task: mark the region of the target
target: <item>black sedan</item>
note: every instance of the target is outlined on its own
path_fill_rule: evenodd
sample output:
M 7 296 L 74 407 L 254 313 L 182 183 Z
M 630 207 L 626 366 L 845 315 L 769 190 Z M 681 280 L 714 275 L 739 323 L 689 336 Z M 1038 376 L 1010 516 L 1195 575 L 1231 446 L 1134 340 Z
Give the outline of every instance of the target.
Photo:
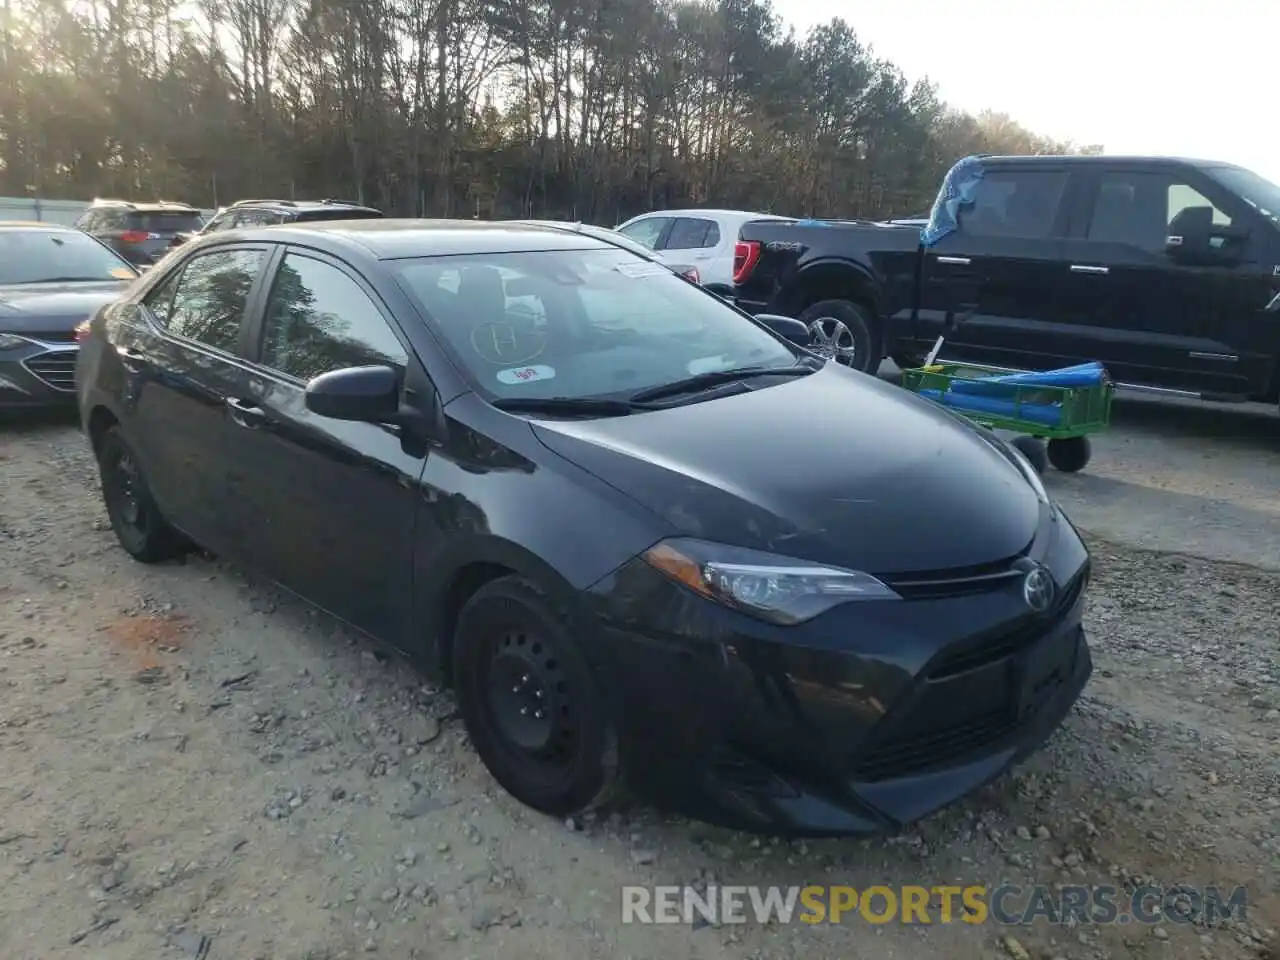
M 833 835 L 891 830 L 965 795 L 1038 746 L 1059 725 L 1090 676 L 1091 662 L 1080 619 L 1090 555 L 1024 459 L 993 435 L 895 387 L 809 354 L 806 329 L 784 318 L 753 319 L 661 266 L 577 231 L 548 226 L 384 220 L 233 231 L 193 241 L 93 319 L 78 365 L 82 419 L 99 463 L 108 513 L 123 548 L 144 563 L 168 559 L 195 544 L 260 571 L 453 683 L 470 738 L 497 781 L 524 803 L 559 816 L 606 802 L 622 785 L 698 817 L 750 829 Z
M 0 409 L 41 408 L 75 403 L 76 327 L 86 322 L 98 308 L 119 296 L 138 275 L 136 270 L 102 243 L 76 230 L 52 224 L 0 221 Z

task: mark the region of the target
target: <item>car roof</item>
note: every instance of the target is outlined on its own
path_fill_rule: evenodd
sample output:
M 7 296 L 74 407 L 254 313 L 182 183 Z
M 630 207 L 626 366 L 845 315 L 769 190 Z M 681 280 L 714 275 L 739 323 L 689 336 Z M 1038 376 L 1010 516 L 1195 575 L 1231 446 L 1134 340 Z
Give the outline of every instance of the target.
M 117 209 L 126 211 L 147 213 L 153 212 L 199 213 L 197 209 L 186 203 L 173 201 L 129 201 L 117 199 L 95 198 L 90 207 L 98 209 Z
M 771 218 L 784 219 L 788 218 L 773 214 L 739 210 L 708 208 L 681 208 L 650 211 L 632 218 L 627 222 L 645 217 L 662 216 L 688 216 L 713 217 L 720 216 L 733 218 L 740 217 L 752 219 L 767 219 Z
M 217 242 L 237 240 L 266 240 L 295 243 L 334 250 L 356 246 L 378 259 L 390 259 L 447 255 L 488 254 L 558 250 L 620 249 L 588 234 L 545 225 L 507 221 L 438 220 L 384 218 L 301 222 L 254 228 L 243 228 L 216 233 Z
M 1121 165 L 1180 166 L 1208 167 L 1233 165 L 1218 161 L 1167 156 L 1105 155 L 1001 155 L 983 156 L 979 155 L 979 159 L 984 165 L 1027 164 L 1060 164 L 1065 163 L 1084 166 L 1117 164 Z
M 377 208 L 353 201 L 330 199 L 318 200 L 258 199 L 244 199 L 219 210 L 267 207 L 288 210 L 307 211 L 319 209 L 349 209 L 378 212 Z
M 42 230 L 53 232 L 65 232 L 76 233 L 80 232 L 76 228 L 56 223 L 33 221 L 7 220 L 0 220 L 0 229 L 7 229 Z

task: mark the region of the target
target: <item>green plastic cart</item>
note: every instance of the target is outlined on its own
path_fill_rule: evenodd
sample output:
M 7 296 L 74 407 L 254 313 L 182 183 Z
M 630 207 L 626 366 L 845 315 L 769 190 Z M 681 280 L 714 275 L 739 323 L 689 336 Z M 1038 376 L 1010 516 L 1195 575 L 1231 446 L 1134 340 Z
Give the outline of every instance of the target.
M 1114 384 L 1105 378 L 1100 384 L 1079 387 L 1007 385 L 998 388 L 986 382 L 979 393 L 1013 405 L 1013 412 L 997 414 L 969 409 L 947 402 L 947 394 L 960 395 L 954 388 L 957 384 L 978 382 L 995 375 L 1025 372 L 1006 368 L 960 363 L 939 363 L 902 371 L 902 387 L 915 393 L 921 394 L 974 422 L 991 429 L 1005 430 L 1020 434 L 1012 442 L 1042 474 L 1050 464 L 1063 472 L 1079 472 L 1089 463 L 1092 453 L 1089 435 L 1109 426 Z M 1056 408 L 1056 416 L 1046 416 L 1046 407 Z

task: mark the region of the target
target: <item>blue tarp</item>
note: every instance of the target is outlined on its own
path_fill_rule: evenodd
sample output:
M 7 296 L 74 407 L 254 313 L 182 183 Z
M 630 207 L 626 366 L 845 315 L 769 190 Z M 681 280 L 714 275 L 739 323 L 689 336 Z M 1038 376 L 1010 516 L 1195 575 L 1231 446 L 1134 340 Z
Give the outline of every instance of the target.
M 1024 372 L 984 377 L 980 379 L 952 381 L 951 388 L 953 392 L 994 396 L 1011 394 L 1015 388 L 1043 386 L 1068 388 L 1096 386 L 1104 381 L 1107 375 L 1101 362 L 1093 362 L 1042 372 Z
M 921 389 L 918 394 L 955 410 L 995 416 L 1013 417 L 1051 427 L 1056 426 L 1061 422 L 1062 412 L 1060 404 L 1036 404 L 1024 403 L 1020 405 L 1011 400 L 1007 400 L 973 394 L 957 393 L 953 391 L 944 392 L 936 389 Z
M 929 248 L 957 229 L 957 213 L 961 205 L 972 201 L 977 186 L 984 176 L 984 168 L 979 156 L 968 156 L 957 162 L 947 173 L 932 208 L 928 224 L 921 230 L 921 243 Z

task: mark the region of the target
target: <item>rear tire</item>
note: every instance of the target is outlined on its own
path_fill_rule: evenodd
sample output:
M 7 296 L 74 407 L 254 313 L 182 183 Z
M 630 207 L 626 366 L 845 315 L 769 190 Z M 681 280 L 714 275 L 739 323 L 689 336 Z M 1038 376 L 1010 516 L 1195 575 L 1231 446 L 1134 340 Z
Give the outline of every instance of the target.
M 1050 440 L 1047 445 L 1047 459 L 1059 471 L 1073 473 L 1084 469 L 1091 460 L 1091 444 L 1087 436 L 1075 437 Z
M 135 559 L 144 563 L 156 563 L 176 558 L 190 550 L 191 544 L 164 519 L 142 475 L 136 454 L 124 439 L 118 426 L 112 426 L 103 435 L 98 446 L 98 461 L 104 501 L 112 527 L 122 547 Z
M 524 577 L 506 576 L 483 585 L 469 598 L 458 617 L 454 647 L 454 681 L 459 707 L 469 735 L 485 765 L 500 785 L 519 801 L 542 812 L 561 817 L 609 804 L 619 798 L 621 783 L 617 738 L 605 699 L 571 631 L 569 618 L 555 607 L 543 591 Z
M 798 319 L 809 327 L 813 339 L 810 349 L 841 364 L 865 373 L 875 374 L 880 367 L 883 357 L 873 318 L 869 311 L 860 305 L 847 300 L 822 300 L 803 310 Z
M 1043 475 L 1048 468 L 1049 460 L 1045 443 L 1034 437 L 1023 435 L 1016 437 L 1010 442 L 1012 446 L 1019 450 L 1030 463 L 1037 473 Z

